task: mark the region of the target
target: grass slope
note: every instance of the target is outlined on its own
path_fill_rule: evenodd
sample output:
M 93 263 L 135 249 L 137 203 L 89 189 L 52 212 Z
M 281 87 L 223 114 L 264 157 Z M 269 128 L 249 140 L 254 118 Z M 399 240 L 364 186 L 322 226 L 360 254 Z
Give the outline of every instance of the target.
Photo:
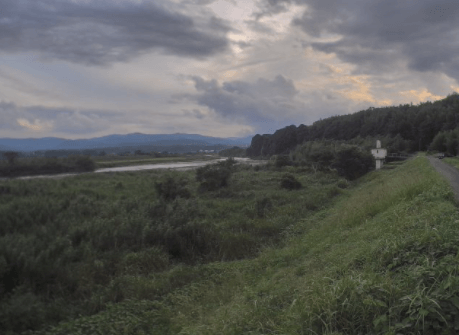
M 204 290 L 208 284 L 175 294 L 172 299 L 175 303 L 173 310 L 180 310 L 171 323 L 181 325 L 180 334 L 374 334 L 454 334 L 458 331 L 459 283 L 457 273 L 459 262 L 457 255 L 459 235 L 457 208 L 453 202 L 453 195 L 445 181 L 435 173 L 425 158 L 418 157 L 396 170 L 375 172 L 365 177 L 360 186 L 353 190 L 331 210 L 326 210 L 296 225 L 288 247 L 266 251 L 259 257 L 244 264 L 220 265 L 226 273 L 227 280 L 220 284 L 214 280 L 214 290 Z
M 372 172 L 360 180 L 356 186 L 343 191 L 336 187 L 337 180 L 325 182 L 331 176 L 296 174 L 303 184 L 312 186 L 295 192 L 281 191 L 273 185 L 278 182 L 278 173 L 265 171 L 261 180 L 251 170 L 234 175 L 233 186 L 225 197 L 221 192 L 209 194 L 205 201 L 211 210 L 206 217 L 228 235 L 221 239 L 213 261 L 193 263 L 177 263 L 161 272 L 143 273 L 135 268 L 135 259 L 145 261 L 147 255 L 139 256 L 142 250 L 121 259 L 128 267 L 93 294 L 92 301 L 106 300 L 99 313 L 74 319 L 35 333 L 42 334 L 395 334 L 455 334 L 459 329 L 459 283 L 458 270 L 459 222 L 452 192 L 446 182 L 433 169 L 425 157 L 417 157 L 393 169 Z M 268 239 L 259 244 L 256 254 L 244 250 L 242 260 L 238 253 L 258 241 L 259 230 L 249 231 L 255 225 L 261 226 L 261 233 L 274 228 L 274 236 L 282 236 L 282 241 Z M 266 196 L 276 203 L 273 211 L 257 216 L 257 200 L 266 192 Z M 341 194 L 333 203 L 322 206 L 333 194 Z M 142 199 L 149 192 L 140 192 L 136 199 Z M 95 265 L 103 269 L 105 264 L 101 261 Z M 129 183 L 143 181 L 132 178 Z M 125 179 L 122 188 L 130 185 Z M 112 196 L 108 187 L 105 196 Z M 227 219 L 220 217 L 229 211 Z
M 447 163 L 457 168 L 459 168 L 459 157 L 445 157 L 443 160 L 443 162 Z

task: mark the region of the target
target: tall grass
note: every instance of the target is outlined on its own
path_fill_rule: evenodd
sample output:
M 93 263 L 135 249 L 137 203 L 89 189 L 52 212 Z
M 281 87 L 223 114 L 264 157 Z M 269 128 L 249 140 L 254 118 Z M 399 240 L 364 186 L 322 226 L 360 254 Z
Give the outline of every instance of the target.
M 244 267 L 238 266 L 223 266 L 228 276 L 239 280 L 229 280 L 203 297 L 203 290 L 191 296 L 189 303 L 177 302 L 182 314 L 175 319 L 183 325 L 182 334 L 246 333 L 267 334 L 373 334 L 386 333 L 421 334 L 456 333 L 459 283 L 456 274 L 459 264 L 457 257 L 457 210 L 450 187 L 432 170 L 425 158 L 418 158 L 395 170 L 375 172 L 367 177 L 331 210 L 325 210 L 299 223 L 296 228 L 299 234 L 293 236 L 285 248 L 267 250 Z M 221 291 L 235 292 L 223 303 L 217 301 Z M 185 310 L 197 303 L 198 316 Z M 183 291 L 175 294 L 179 298 L 187 293 Z
M 331 201 L 340 178 L 332 174 L 323 174 L 314 178 L 296 171 L 290 171 L 307 186 L 308 194 L 301 194 L 280 188 L 281 172 L 264 168 L 256 173 L 249 165 L 235 168 L 225 188 L 198 192 L 200 185 L 196 180 L 194 171 L 183 172 L 151 171 L 97 175 L 81 175 L 60 180 L 0 180 L 0 278 L 2 282 L 0 304 L 0 328 L 16 333 L 28 330 L 36 330 L 79 315 L 88 316 L 111 308 L 112 304 L 138 299 L 161 300 L 173 291 L 198 280 L 207 274 L 199 267 L 211 262 L 222 262 L 253 258 L 263 249 L 282 244 L 287 230 L 297 219 L 311 214 Z M 301 208 L 302 201 L 309 203 L 307 207 Z
M 146 176 L 157 178 L 160 174 L 116 177 L 102 181 L 105 186 L 112 185 L 106 199 L 115 199 L 119 191 L 135 198 L 112 207 L 116 212 L 112 217 L 99 203 L 99 220 L 110 216 L 111 220 L 99 233 L 80 238 L 80 245 L 86 246 L 81 253 L 90 260 L 79 262 L 77 292 L 86 299 L 91 315 L 79 317 L 68 315 L 70 319 L 37 334 L 67 334 L 90 333 L 119 334 L 455 334 L 459 323 L 458 232 L 457 208 L 450 188 L 422 156 L 390 170 L 374 171 L 352 186 L 326 173 L 305 174 L 288 167 L 282 171 L 262 170 L 255 172 L 248 168 L 234 173 L 227 189 L 208 193 L 192 193 L 194 198 L 178 200 L 184 216 L 202 219 L 194 220 L 221 238 L 206 246 L 213 256 L 204 252 L 199 258 L 179 258 L 156 246 L 126 247 L 122 240 L 104 253 L 90 246 L 90 241 L 103 239 L 108 230 L 117 231 L 131 214 L 141 226 L 144 200 L 156 194 L 142 189 Z M 284 172 L 292 173 L 304 186 L 301 190 L 289 191 L 279 187 Z M 25 300 L 30 311 L 38 311 L 42 301 L 24 293 L 11 300 L 15 307 Z M 180 217 L 166 216 L 170 225 L 180 227 Z M 74 180 L 84 185 L 97 181 L 79 177 Z M 25 247 L 34 238 L 25 236 L 21 240 Z M 122 236 L 135 229 L 136 225 L 127 227 Z M 56 246 L 52 249 L 61 255 L 63 250 Z M 336 193 L 342 196 L 330 201 Z M 121 215 L 128 209 L 129 216 Z

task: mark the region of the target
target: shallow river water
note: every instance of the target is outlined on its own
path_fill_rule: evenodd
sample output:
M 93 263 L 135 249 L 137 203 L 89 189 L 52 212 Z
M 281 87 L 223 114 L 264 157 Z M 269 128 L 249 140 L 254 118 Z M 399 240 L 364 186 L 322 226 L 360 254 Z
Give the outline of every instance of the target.
M 98 169 L 93 172 L 88 173 L 102 173 L 115 172 L 138 171 L 156 169 L 163 169 L 186 170 L 197 168 L 209 164 L 213 164 L 226 159 L 226 158 L 204 161 L 178 162 L 173 163 L 155 164 L 148 164 L 132 166 L 118 167 L 106 168 Z M 44 175 L 19 177 L 14 179 L 20 179 L 24 180 L 42 178 L 55 178 L 53 179 L 61 178 L 78 175 L 83 173 L 65 173 L 67 174 Z M 252 160 L 248 158 L 237 158 L 236 156 L 235 160 L 240 163 L 255 165 L 263 164 L 267 162 L 261 161 Z

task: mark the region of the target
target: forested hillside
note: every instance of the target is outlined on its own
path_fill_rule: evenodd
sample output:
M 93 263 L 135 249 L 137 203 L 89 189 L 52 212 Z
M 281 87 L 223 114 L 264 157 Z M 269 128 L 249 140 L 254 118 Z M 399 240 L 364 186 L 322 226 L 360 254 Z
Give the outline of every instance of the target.
M 266 134 L 254 136 L 250 146 L 247 150 L 247 155 L 251 157 L 266 156 L 288 153 L 298 145 L 307 141 L 324 140 L 339 140 L 359 142 L 363 139 L 380 137 L 386 139 L 385 145 L 392 151 L 410 152 L 427 150 L 438 133 L 450 131 L 459 127 L 459 93 L 453 93 L 444 99 L 434 102 L 427 102 L 416 105 L 409 104 L 378 108 L 369 107 L 369 109 L 352 114 L 332 117 L 315 122 L 311 126 L 301 125 L 297 127 L 293 125 L 280 129 L 271 135 Z

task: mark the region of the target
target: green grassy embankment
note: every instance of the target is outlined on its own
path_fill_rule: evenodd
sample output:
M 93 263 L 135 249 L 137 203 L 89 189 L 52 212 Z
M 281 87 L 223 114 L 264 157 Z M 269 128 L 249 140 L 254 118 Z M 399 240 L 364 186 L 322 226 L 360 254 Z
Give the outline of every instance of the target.
M 195 253 L 201 260 L 175 262 L 156 249 L 146 249 L 140 240 L 132 244 L 130 252 L 126 252 L 126 234 L 132 231 L 132 238 L 143 236 L 148 225 L 142 224 L 145 201 L 154 197 L 154 193 L 143 185 L 156 174 L 125 175 L 123 181 L 80 177 L 67 181 L 50 181 L 67 184 L 67 191 L 57 191 L 57 183 L 50 190 L 72 194 L 79 188 L 86 191 L 72 200 L 70 206 L 74 210 L 87 208 L 86 221 L 68 220 L 61 227 L 60 239 L 69 259 L 57 260 L 70 271 L 71 252 L 76 252 L 82 258 L 73 261 L 78 270 L 72 273 L 77 290 L 88 302 L 79 304 L 92 309 L 91 315 L 78 317 L 69 314 L 70 320 L 39 334 L 277 334 L 455 334 L 459 325 L 459 222 L 452 192 L 446 182 L 433 169 L 425 157 L 417 157 L 393 169 L 371 172 L 350 188 L 341 191 L 336 185 L 345 185 L 343 181 L 324 174 L 307 174 L 290 169 L 306 187 L 297 191 L 278 190 L 279 173 L 274 171 L 253 171 L 249 168 L 236 174 L 229 189 L 197 197 L 192 207 L 205 208 L 204 227 L 212 227 L 215 244 L 207 245 L 204 253 Z M 37 227 L 36 233 L 29 229 L 16 237 L 24 246 L 52 231 Z M 76 231 L 84 231 L 83 250 L 71 250 L 65 236 L 76 238 Z M 19 192 L 26 193 L 31 184 L 11 184 Z M 51 249 L 39 259 L 57 257 Z M 263 196 L 271 200 L 272 208 L 263 206 Z M 13 234 L 1 237 L 12 244 L 14 240 Z M 97 243 L 106 239 L 108 244 L 100 250 Z M 88 185 L 106 185 L 90 192 Z M 46 186 L 38 182 L 32 187 L 46 190 Z M 105 200 L 114 197 L 120 199 L 126 200 L 111 203 Z M 97 278 L 104 275 L 108 277 L 96 285 Z M 190 212 L 181 209 L 179 213 L 190 217 Z M 163 268 L 154 270 L 163 259 Z M 56 295 L 64 294 L 63 285 Z M 90 197 L 94 204 L 86 208 Z M 329 196 L 342 194 L 334 200 Z M 91 210 L 99 213 L 95 219 Z M 31 250 L 17 246 L 17 250 Z M 117 233 L 124 238 L 117 240 Z
M 444 159 L 443 157 L 443 162 L 447 163 L 459 169 L 459 157 L 445 157 Z
M 379 333 L 392 334 L 455 334 L 458 328 L 459 298 L 458 258 L 459 222 L 452 192 L 447 184 L 432 168 L 423 156 L 407 162 L 398 169 L 370 173 L 335 206 L 296 224 L 287 247 L 267 250 L 256 259 L 239 263 L 215 265 L 213 269 L 222 271 L 215 279 L 205 280 L 171 296 L 171 311 L 181 312 L 171 317 L 171 323 L 177 325 L 182 334 L 240 334 L 244 333 L 261 334 L 375 334 Z

